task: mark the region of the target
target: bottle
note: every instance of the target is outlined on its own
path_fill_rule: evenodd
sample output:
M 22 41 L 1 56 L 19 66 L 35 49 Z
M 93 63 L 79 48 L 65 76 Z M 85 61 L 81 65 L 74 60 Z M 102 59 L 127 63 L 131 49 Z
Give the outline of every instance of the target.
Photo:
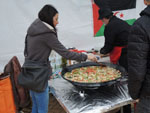
M 66 60 L 63 56 L 61 59 L 62 65 L 61 63 L 61 68 L 63 68 L 67 66 L 67 58 Z
M 60 69 L 61 68 L 62 60 L 61 61 L 62 57 L 57 53 L 56 54 L 56 70 Z

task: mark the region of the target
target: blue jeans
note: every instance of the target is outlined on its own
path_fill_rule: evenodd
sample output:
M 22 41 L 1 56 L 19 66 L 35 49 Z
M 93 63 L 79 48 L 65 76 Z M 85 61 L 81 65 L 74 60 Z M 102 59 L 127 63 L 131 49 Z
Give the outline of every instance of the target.
M 46 87 L 45 91 L 41 92 L 35 92 L 31 90 L 30 91 L 30 95 L 32 99 L 32 113 L 48 113 L 48 109 L 49 99 L 49 89 L 47 85 L 47 89 Z

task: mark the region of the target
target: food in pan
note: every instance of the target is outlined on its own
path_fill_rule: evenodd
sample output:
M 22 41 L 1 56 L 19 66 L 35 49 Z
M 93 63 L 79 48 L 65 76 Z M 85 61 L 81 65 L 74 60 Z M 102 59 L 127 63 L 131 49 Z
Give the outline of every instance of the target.
M 83 67 L 74 69 L 70 72 L 65 73 L 64 77 L 69 80 L 76 82 L 87 83 L 94 83 L 105 82 L 117 79 L 117 78 L 121 77 L 121 73 L 120 71 L 110 67 L 106 66 L 107 67 L 101 66 L 90 66 L 86 67 Z

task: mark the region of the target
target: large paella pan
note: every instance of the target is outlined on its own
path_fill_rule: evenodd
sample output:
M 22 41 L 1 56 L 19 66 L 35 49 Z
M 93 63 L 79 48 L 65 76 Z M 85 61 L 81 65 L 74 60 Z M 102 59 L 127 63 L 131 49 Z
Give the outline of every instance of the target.
M 77 64 L 66 67 L 62 70 L 62 76 L 63 78 L 71 83 L 76 86 L 84 88 L 97 88 L 101 86 L 111 85 L 119 81 L 120 81 L 123 76 L 127 75 L 127 74 L 126 70 L 122 67 L 114 64 L 101 62 L 99 65 L 99 63 L 89 62 L 85 62 L 83 63 Z

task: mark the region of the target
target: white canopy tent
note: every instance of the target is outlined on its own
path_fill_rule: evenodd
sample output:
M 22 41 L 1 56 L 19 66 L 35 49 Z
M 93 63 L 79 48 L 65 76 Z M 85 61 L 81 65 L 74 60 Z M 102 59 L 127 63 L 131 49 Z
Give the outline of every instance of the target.
M 38 11 L 46 4 L 51 4 L 55 6 L 59 13 L 59 24 L 57 27 L 59 40 L 67 47 L 76 47 L 77 49 L 81 49 L 88 50 L 92 48 L 99 48 L 103 46 L 104 41 L 104 37 L 94 37 L 93 34 L 93 19 L 92 8 L 92 4 L 91 0 L 1 0 L 0 9 L 0 41 L 0 72 L 2 71 L 5 65 L 13 56 L 17 56 L 18 57 L 20 62 L 22 63 L 24 59 L 23 54 L 24 47 L 24 43 L 26 32 L 29 26 L 37 17 Z M 142 0 L 139 1 L 137 1 L 137 5 L 136 12 L 134 12 L 137 19 L 139 12 L 145 7 Z

